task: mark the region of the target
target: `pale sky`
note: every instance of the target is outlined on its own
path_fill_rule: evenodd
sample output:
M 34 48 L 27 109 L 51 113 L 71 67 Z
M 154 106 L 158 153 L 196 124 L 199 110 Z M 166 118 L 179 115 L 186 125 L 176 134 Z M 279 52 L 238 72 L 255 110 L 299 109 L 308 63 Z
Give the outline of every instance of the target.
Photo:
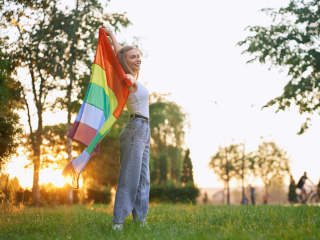
M 142 59 L 139 81 L 146 84 L 149 92 L 171 93 L 170 99 L 178 104 L 189 114 L 191 128 L 186 130 L 186 145 L 190 148 L 192 161 L 194 166 L 194 178 L 199 187 L 219 187 L 223 184 L 217 181 L 212 170 L 207 168 L 210 156 L 214 155 L 218 149 L 219 143 L 224 144 L 224 137 L 228 146 L 233 138 L 235 143 L 242 143 L 246 134 L 246 148 L 248 152 L 255 150 L 261 142 L 260 135 L 267 140 L 274 140 L 278 146 L 285 149 L 291 156 L 292 161 L 291 165 L 292 173 L 296 182 L 305 170 L 313 182 L 317 183 L 319 179 L 320 158 L 318 149 L 320 138 L 319 134 L 320 126 L 318 114 L 312 117 L 312 126 L 302 137 L 296 134 L 306 117 L 299 115 L 297 108 L 275 114 L 276 107 L 262 110 L 260 108 L 270 100 L 281 94 L 285 85 L 289 80 L 285 70 L 279 74 L 279 69 L 268 70 L 269 64 L 263 66 L 258 63 L 246 65 L 246 61 L 250 59 L 250 55 L 241 55 L 244 47 L 236 47 L 237 42 L 245 39 L 250 33 L 243 30 L 249 25 L 260 25 L 267 26 L 271 24 L 271 18 L 258 10 L 262 8 L 277 8 L 288 5 L 289 0 L 242 0 L 219 1 L 205 0 L 192 1 L 182 0 L 164 0 L 160 1 L 142 0 L 111 0 L 106 12 L 126 12 L 133 25 L 116 35 L 119 41 L 126 40 L 129 44 L 134 37 L 141 37 L 143 48 L 149 56 Z M 66 114 L 56 115 L 54 119 L 50 113 L 46 113 L 44 119 L 46 124 L 52 124 L 57 123 L 57 119 L 65 119 L 60 122 L 66 122 Z M 219 109 L 215 106 L 214 101 L 218 101 Z M 251 104 L 256 106 L 250 110 Z M 233 181 L 232 185 L 237 186 Z

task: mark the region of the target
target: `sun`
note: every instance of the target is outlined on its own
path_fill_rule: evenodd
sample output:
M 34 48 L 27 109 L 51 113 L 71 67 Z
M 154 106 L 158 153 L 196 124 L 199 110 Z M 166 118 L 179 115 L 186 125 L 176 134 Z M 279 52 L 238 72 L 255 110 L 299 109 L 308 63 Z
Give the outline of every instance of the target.
M 33 184 L 33 169 L 27 169 L 23 167 L 31 162 L 24 156 L 20 156 L 15 159 L 15 160 L 8 164 L 7 169 L 8 169 L 8 173 L 11 179 L 12 178 L 17 177 L 22 188 L 26 189 L 27 188 L 31 189 Z M 65 185 L 65 181 L 61 173 L 62 173 L 63 169 L 57 169 L 47 168 L 40 171 L 39 181 L 39 185 L 49 183 L 51 183 L 57 187 L 61 187 Z

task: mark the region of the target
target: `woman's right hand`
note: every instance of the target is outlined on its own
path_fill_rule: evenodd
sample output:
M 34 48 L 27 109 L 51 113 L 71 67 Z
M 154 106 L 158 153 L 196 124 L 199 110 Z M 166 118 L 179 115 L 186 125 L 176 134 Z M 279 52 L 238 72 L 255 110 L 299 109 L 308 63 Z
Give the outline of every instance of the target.
M 101 29 L 104 30 L 106 32 L 107 36 L 111 36 L 113 34 L 111 30 L 105 27 Z
M 113 44 L 114 50 L 116 55 L 118 52 L 121 48 L 120 44 L 119 44 L 114 35 L 112 31 L 109 29 L 105 27 L 100 28 L 104 31 L 105 31 L 106 35 L 110 37 Z
M 126 74 L 127 77 L 132 83 L 133 86 L 136 82 L 136 79 L 133 75 L 129 74 Z

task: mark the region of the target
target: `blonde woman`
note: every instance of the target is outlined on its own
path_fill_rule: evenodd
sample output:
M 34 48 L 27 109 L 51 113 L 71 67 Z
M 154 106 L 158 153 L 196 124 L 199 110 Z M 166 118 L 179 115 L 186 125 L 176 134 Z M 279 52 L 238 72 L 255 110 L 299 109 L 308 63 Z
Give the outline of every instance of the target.
M 103 28 L 107 35 L 111 38 L 117 58 L 124 71 L 133 84 L 132 86 L 128 87 L 129 93 L 126 105 L 130 116 L 129 121 L 119 136 L 120 156 L 120 170 L 115 200 L 113 216 L 113 229 L 121 229 L 125 218 L 132 212 L 134 222 L 139 222 L 143 225 L 145 221 L 148 210 L 149 202 L 150 178 L 149 169 L 150 126 L 151 119 L 149 117 L 149 92 L 143 85 L 135 80 L 138 78 L 141 62 L 139 51 L 135 47 L 131 46 L 121 47 L 112 32 L 108 28 Z

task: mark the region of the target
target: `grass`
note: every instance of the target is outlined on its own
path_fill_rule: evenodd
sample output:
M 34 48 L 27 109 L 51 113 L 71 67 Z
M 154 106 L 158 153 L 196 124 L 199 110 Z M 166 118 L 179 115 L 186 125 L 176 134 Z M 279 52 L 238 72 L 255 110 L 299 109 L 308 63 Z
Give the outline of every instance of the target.
M 147 227 L 142 227 L 138 224 L 132 223 L 132 217 L 127 217 L 123 230 L 115 231 L 111 229 L 113 208 L 109 206 L 94 205 L 90 206 L 76 205 L 72 207 L 66 206 L 61 206 L 54 208 L 29 208 L 22 206 L 17 207 L 1 204 L 0 209 L 0 239 L 78 239 L 178 239 L 302 239 L 320 239 L 320 206 L 285 206 L 277 205 L 263 206 L 221 206 L 203 205 L 199 206 L 187 205 L 159 205 L 150 207 L 147 220 Z

